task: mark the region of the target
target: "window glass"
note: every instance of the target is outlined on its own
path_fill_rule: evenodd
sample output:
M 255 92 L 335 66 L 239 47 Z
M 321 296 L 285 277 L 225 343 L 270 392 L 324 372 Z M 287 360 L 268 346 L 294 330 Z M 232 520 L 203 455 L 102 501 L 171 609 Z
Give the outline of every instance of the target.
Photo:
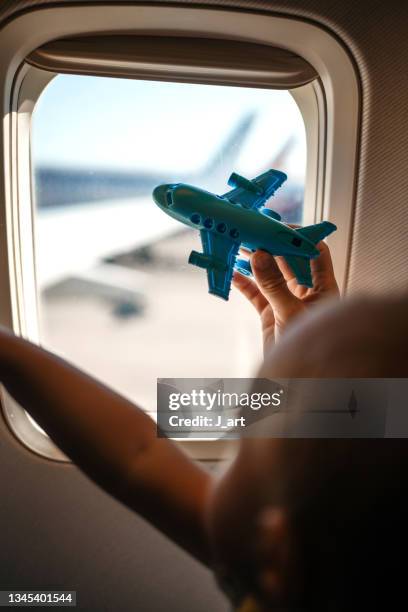
M 108 384 L 149 411 L 155 411 L 156 377 L 243 377 L 253 375 L 262 353 L 259 325 L 255 311 L 233 287 L 228 303 L 208 294 L 206 272 L 186 263 L 192 249 L 202 252 L 198 232 L 174 221 L 155 205 L 150 194 L 157 184 L 186 182 L 222 195 L 229 190 L 227 179 L 233 170 L 250 179 L 271 167 L 287 172 L 288 180 L 267 205 L 281 213 L 283 221 L 301 223 L 306 153 L 304 124 L 296 103 L 288 91 L 174 83 L 66 75 L 54 78 L 39 99 L 33 115 L 31 152 L 36 213 L 36 270 L 39 295 L 41 343 Z

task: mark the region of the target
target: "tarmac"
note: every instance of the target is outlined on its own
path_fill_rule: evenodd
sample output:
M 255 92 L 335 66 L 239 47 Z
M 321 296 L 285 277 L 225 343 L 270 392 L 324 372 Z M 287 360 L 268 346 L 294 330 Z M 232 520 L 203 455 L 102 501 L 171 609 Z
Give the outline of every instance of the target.
M 242 378 L 254 376 L 262 357 L 261 332 L 258 316 L 252 305 L 232 286 L 229 302 L 208 294 L 206 271 L 186 264 L 191 249 L 202 251 L 198 233 L 191 230 L 183 230 L 141 251 L 123 254 L 115 259 L 114 264 L 123 266 L 140 281 L 140 300 L 133 304 L 118 301 L 117 296 L 103 296 L 93 293 L 90 285 L 86 289 L 73 279 L 50 288 L 40 296 L 40 331 L 42 344 L 114 389 L 148 412 L 155 414 L 157 378 Z

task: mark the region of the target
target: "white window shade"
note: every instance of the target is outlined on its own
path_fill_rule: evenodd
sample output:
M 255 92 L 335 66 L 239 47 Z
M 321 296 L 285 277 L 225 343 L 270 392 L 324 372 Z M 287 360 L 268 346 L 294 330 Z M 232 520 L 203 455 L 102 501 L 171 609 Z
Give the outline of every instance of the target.
M 67 38 L 50 42 L 37 49 L 27 57 L 27 62 L 38 68 L 60 73 L 86 74 L 160 80 L 170 80 L 180 82 L 192 82 L 259 87 L 271 87 L 277 89 L 291 89 L 307 84 L 316 78 L 317 74 L 312 66 L 298 55 L 283 49 L 267 45 L 229 40 L 167 36 L 145 36 L 114 35 L 110 36 L 99 36 Z

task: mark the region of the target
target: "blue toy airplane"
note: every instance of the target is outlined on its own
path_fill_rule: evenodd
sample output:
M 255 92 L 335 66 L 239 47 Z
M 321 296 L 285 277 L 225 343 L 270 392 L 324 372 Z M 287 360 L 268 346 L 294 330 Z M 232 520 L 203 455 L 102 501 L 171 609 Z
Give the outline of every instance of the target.
M 220 197 L 207 191 L 183 183 L 159 185 L 153 191 L 154 201 L 164 212 L 181 222 L 200 231 L 203 249 L 203 253 L 192 251 L 189 258 L 189 263 L 207 270 L 209 288 L 209 292 L 228 300 L 233 272 L 234 268 L 244 275 L 252 275 L 250 261 L 243 259 L 237 259 L 240 245 L 252 251 L 262 249 L 273 255 L 283 256 L 295 274 L 298 283 L 309 287 L 313 286 L 310 265 L 310 260 L 318 256 L 320 251 L 314 245 L 337 229 L 335 225 L 326 221 L 298 229 L 294 229 L 283 223 L 279 214 L 263 206 L 288 177 L 282 172 L 271 169 L 251 181 L 235 173 L 231 174 L 228 183 L 233 189 Z

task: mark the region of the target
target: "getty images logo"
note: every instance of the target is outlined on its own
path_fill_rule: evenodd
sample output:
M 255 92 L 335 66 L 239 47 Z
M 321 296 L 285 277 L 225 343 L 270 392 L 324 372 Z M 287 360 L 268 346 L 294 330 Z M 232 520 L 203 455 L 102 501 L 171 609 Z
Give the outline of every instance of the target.
M 259 410 L 263 407 L 272 407 L 277 408 L 281 405 L 283 389 L 272 393 L 264 392 L 263 393 L 257 392 L 226 392 L 219 389 L 215 391 L 209 391 L 202 389 L 193 389 L 188 392 L 174 392 L 169 394 L 168 398 L 169 402 L 168 404 L 169 410 L 174 411 L 184 408 L 195 408 L 207 410 L 231 408 L 238 406 L 249 408 L 253 410 Z

